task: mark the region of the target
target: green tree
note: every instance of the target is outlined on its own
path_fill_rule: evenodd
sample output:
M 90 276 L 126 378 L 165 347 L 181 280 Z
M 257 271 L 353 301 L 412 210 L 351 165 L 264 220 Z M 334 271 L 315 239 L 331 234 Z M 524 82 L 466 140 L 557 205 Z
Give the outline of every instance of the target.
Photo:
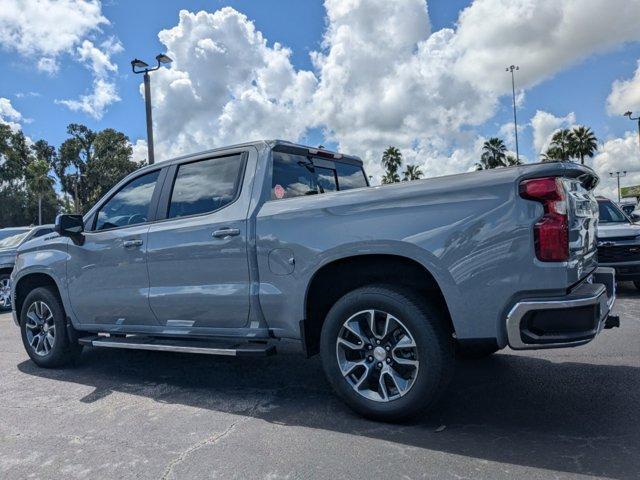
M 493 137 L 485 141 L 483 145 L 481 159 L 479 163 L 476 163 L 476 170 L 481 170 L 497 168 L 506 166 L 506 155 L 507 149 L 503 140 L 496 137 Z
M 417 180 L 423 177 L 423 173 L 419 166 L 415 165 L 407 165 L 405 170 L 403 173 L 403 181 L 408 181 Z
M 37 198 L 38 210 L 38 224 L 42 226 L 42 201 L 47 192 L 53 188 L 55 181 L 49 174 L 51 168 L 49 163 L 42 159 L 35 159 L 26 167 L 26 179 L 27 189 L 29 193 Z
M 597 150 L 598 146 L 596 136 L 590 128 L 583 126 L 578 126 L 573 128 L 572 135 L 573 135 L 571 147 L 572 155 L 573 156 L 580 158 L 581 164 L 584 164 L 585 157 L 592 158 Z
M 574 135 L 572 131 L 568 129 L 562 129 L 553 134 L 550 145 L 546 153 L 547 158 L 552 158 L 558 161 L 570 161 L 574 151 L 573 149 L 575 140 L 574 139 Z
M 49 176 L 48 182 L 43 178 L 49 175 L 51 158 L 55 155 L 55 150 L 44 141 L 40 140 L 31 145 L 21 131 L 14 132 L 6 125 L 0 123 L 0 206 L 0 226 L 22 226 L 32 224 L 39 220 L 52 222 L 58 210 L 58 202 L 53 186 L 53 179 Z
M 383 152 L 382 161 L 382 165 L 385 169 L 385 173 L 382 178 L 382 183 L 385 184 L 400 182 L 400 177 L 398 171 L 402 163 L 402 153 L 396 147 L 390 146 Z
M 505 165 L 508 166 L 514 166 L 521 165 L 524 163 L 523 162 L 512 155 L 508 154 L 505 158 Z
M 131 159 L 132 147 L 126 135 L 113 129 L 107 129 L 96 132 L 81 124 L 70 124 L 66 131 L 71 137 L 64 141 L 54 162 L 54 170 L 61 183 L 62 191 L 72 196 L 74 200 L 74 210 L 79 213 L 83 213 L 121 179 L 141 166 Z

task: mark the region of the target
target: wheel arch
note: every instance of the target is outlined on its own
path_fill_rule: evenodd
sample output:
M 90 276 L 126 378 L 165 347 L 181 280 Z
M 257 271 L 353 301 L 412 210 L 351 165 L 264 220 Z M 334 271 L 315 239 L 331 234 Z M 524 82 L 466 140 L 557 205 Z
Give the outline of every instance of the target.
M 307 355 L 312 356 L 319 352 L 320 335 L 325 318 L 332 305 L 340 298 L 348 292 L 366 285 L 377 284 L 388 284 L 405 287 L 425 298 L 429 298 L 442 313 L 450 333 L 455 335 L 455 329 L 446 299 L 441 286 L 430 269 L 417 260 L 406 256 L 387 253 L 368 253 L 343 257 L 324 264 L 315 271 L 307 285 L 304 303 L 304 319 L 300 323 L 302 342 Z
M 50 287 L 58 297 L 60 300 L 62 305 L 64 306 L 61 295 L 61 291 L 55 279 L 49 274 L 42 272 L 32 272 L 21 276 L 20 278 L 16 280 L 13 290 L 15 297 L 15 310 L 16 318 L 20 319 L 21 312 L 24 301 L 29 293 L 35 289 L 41 287 Z

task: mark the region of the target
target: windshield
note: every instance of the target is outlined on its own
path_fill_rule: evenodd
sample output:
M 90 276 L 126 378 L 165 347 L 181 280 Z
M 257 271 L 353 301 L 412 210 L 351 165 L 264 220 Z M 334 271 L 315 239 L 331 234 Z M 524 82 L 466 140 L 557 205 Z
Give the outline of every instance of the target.
M 16 247 L 22 242 L 24 238 L 28 235 L 29 231 L 25 231 L 25 232 L 14 235 L 6 238 L 0 241 L 0 249 Z
M 16 235 L 19 234 L 27 232 L 31 229 L 27 228 L 7 228 L 5 229 L 0 229 L 0 241 L 5 239 Z
M 611 202 L 599 202 L 599 221 L 601 224 L 610 223 L 630 223 L 629 218 L 617 207 Z

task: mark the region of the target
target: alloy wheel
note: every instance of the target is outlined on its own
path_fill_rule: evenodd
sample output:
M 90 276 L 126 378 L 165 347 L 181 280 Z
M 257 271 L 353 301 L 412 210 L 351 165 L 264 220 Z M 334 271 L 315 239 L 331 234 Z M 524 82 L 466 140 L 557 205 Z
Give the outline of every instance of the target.
M 51 308 L 44 302 L 39 300 L 32 303 L 29 307 L 26 315 L 27 319 L 25 324 L 27 341 L 30 346 L 35 353 L 40 356 L 47 356 L 55 345 L 56 333 L 55 328 L 54 317 Z
M 397 318 L 390 313 L 375 309 L 358 312 L 347 319 L 340 330 L 336 342 L 336 352 L 339 368 L 344 378 L 358 394 L 370 400 L 381 402 L 388 402 L 406 395 L 413 385 L 417 376 L 419 365 L 417 346 L 413 336 L 407 327 Z
M 11 307 L 11 287 L 10 278 L 0 279 L 0 308 L 6 309 Z

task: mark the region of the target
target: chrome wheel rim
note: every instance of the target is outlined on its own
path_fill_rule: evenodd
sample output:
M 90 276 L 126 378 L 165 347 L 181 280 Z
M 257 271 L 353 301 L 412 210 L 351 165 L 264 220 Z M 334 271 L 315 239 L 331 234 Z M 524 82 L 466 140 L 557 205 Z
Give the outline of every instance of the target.
M 0 280 L 0 308 L 11 308 L 11 284 L 9 278 L 5 278 Z
M 336 354 L 339 368 L 346 382 L 362 397 L 377 402 L 390 402 L 407 394 L 414 384 L 420 366 L 416 343 L 410 331 L 398 318 L 384 311 L 373 309 L 360 311 L 347 319 L 339 331 L 336 343 Z
M 55 328 L 54 317 L 52 311 L 48 305 L 41 301 L 36 301 L 29 306 L 26 315 L 27 319 L 25 324 L 27 341 L 34 353 L 43 357 L 49 354 L 55 345 Z

